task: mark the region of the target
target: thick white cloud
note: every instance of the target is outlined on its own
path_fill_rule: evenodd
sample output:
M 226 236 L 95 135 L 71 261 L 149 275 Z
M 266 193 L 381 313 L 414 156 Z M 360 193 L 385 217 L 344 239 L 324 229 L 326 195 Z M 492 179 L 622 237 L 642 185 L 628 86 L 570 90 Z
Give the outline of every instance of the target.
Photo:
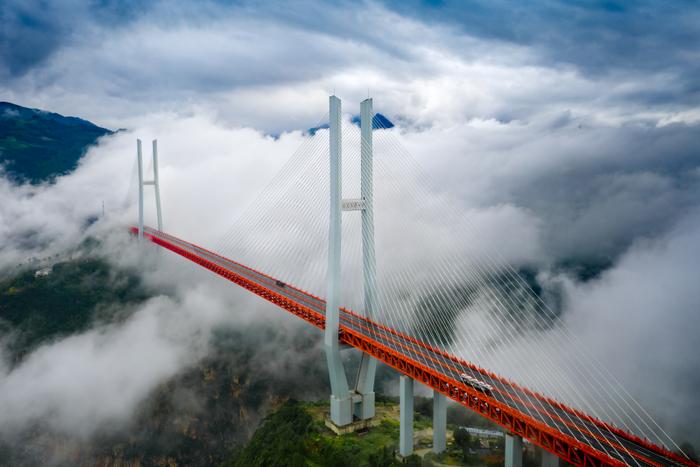
M 149 249 L 142 251 L 126 236 L 126 228 L 136 221 L 135 172 L 136 135 L 144 138 L 145 167 L 150 167 L 150 135 L 161 137 L 159 149 L 164 217 L 168 230 L 208 246 L 218 240 L 253 195 L 265 185 L 303 138 L 300 133 L 290 133 L 275 139 L 250 129 L 230 128 L 215 124 L 207 117 L 171 118 L 159 115 L 133 132 L 121 132 L 106 138 L 90 150 L 73 174 L 59 178 L 54 185 L 14 186 L 4 179 L 0 183 L 4 194 L 1 206 L 0 259 L 4 273 L 11 273 L 18 263 L 26 263 L 30 257 L 42 258 L 74 248 L 88 235 L 102 239 L 101 254 L 116 264 L 140 270 L 147 285 L 170 295 L 154 298 L 135 311 L 125 323 L 99 325 L 87 332 L 44 345 L 13 366 L 4 360 L 0 380 L 0 430 L 8 437 L 35 422 L 45 423 L 51 429 L 71 435 L 88 437 L 96 428 L 119 427 L 129 420 L 135 408 L 155 387 L 206 355 L 210 330 L 224 323 L 243 325 L 251 320 L 274 319 L 282 327 L 295 321 L 265 306 L 255 297 L 247 295 L 207 272 L 184 263 L 178 257 Z M 153 193 L 146 187 L 148 206 L 153 207 Z M 154 224 L 154 209 L 148 209 L 147 223 Z M 101 217 L 102 200 L 105 204 L 106 217 Z M 99 219 L 88 227 L 87 219 L 95 217 Z
M 165 298 L 153 299 L 125 323 L 101 327 L 41 347 L 29 355 L 19 366 L 8 372 L 3 372 L 0 382 L 0 403 L 3 419 L 0 429 L 6 437 L 28 427 L 30 423 L 44 422 L 50 429 L 85 437 L 112 422 L 118 426 L 129 420 L 134 408 L 160 383 L 203 356 L 206 349 L 208 334 L 208 322 L 214 314 L 223 314 L 223 307 L 216 307 L 216 300 L 191 293 L 185 302 L 180 304 Z
M 565 312 L 561 323 L 549 329 L 508 336 L 503 332 L 511 327 L 496 318 L 486 295 L 462 311 L 456 324 L 469 343 L 459 339 L 451 346 L 454 352 L 525 385 L 551 395 L 600 418 L 610 420 L 626 429 L 647 436 L 655 442 L 669 443 L 664 437 L 657 438 L 660 429 L 643 415 L 645 410 L 678 441 L 695 441 L 700 434 L 690 413 L 698 413 L 697 393 L 699 369 L 695 342 L 700 329 L 700 294 L 696 287 L 698 247 L 700 243 L 700 213 L 696 210 L 664 235 L 654 239 L 640 239 L 617 263 L 597 280 L 581 283 L 564 276 L 541 277 L 542 282 L 557 284 L 565 289 Z M 642 415 L 643 421 L 634 414 Z
M 695 211 L 694 215 L 683 220 L 669 233 L 657 239 L 640 240 L 620 261 L 614 268 L 604 274 L 600 280 L 589 284 L 569 285 L 569 311 L 567 321 L 594 355 L 609 368 L 653 415 L 660 424 L 675 433 L 695 439 L 700 435 L 694 422 L 687 414 L 698 413 L 697 387 L 700 382 L 700 362 L 697 357 L 697 338 L 700 333 L 700 291 L 697 286 L 698 265 L 697 260 L 700 255 L 700 211 Z

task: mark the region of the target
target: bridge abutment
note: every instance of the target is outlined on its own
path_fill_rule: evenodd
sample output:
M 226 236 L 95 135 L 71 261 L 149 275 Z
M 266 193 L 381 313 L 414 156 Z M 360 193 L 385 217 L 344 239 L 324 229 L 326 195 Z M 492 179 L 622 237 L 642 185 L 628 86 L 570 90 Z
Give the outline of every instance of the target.
M 373 392 L 358 393 L 358 400 L 354 404 L 354 416 L 361 420 L 367 420 L 373 418 L 375 415 L 375 393 Z
M 353 414 L 352 407 L 353 405 L 352 398 L 349 397 L 341 399 L 331 394 L 330 403 L 330 418 L 332 422 L 338 426 L 342 426 L 349 425 L 353 420 Z

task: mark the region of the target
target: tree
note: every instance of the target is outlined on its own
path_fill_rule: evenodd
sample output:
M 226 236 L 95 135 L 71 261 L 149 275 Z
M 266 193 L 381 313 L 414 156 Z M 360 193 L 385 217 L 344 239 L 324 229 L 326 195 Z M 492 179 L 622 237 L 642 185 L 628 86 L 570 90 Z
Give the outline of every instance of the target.
M 497 438 L 494 443 L 494 447 L 499 450 L 504 450 L 505 448 L 505 437 L 499 437 L 501 438 Z
M 391 467 L 396 465 L 395 458 L 395 452 L 390 446 L 386 446 L 370 454 L 368 459 L 368 463 L 370 467 Z
M 454 441 L 456 446 L 463 450 L 463 456 L 465 460 L 467 459 L 469 447 L 471 446 L 472 442 L 471 436 L 467 430 L 463 428 L 459 428 L 454 431 Z
M 248 445 L 232 463 L 232 467 L 268 466 L 290 467 L 304 467 L 308 453 L 304 442 L 304 438 L 311 428 L 312 418 L 296 401 L 288 401 L 282 408 L 268 416 L 256 431 Z

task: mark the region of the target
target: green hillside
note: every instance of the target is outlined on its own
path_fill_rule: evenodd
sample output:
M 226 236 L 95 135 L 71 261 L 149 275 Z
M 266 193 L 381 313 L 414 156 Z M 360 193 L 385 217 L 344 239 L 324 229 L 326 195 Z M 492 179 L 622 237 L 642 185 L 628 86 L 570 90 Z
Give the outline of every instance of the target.
M 220 467 L 295 467 L 398 467 L 402 466 L 431 467 L 450 465 L 501 466 L 504 461 L 504 438 L 484 440 L 471 436 L 455 422 L 454 411 L 450 409 L 447 450 L 439 455 L 432 453 L 432 434 L 431 399 L 416 397 L 418 404 L 414 421 L 414 454 L 405 458 L 397 456 L 400 425 L 398 399 L 379 397 L 376 414 L 379 424 L 369 430 L 337 436 L 325 426 L 324 420 L 329 410 L 328 402 L 298 402 L 291 400 L 264 419 L 250 441 L 244 448 L 232 452 L 231 457 Z M 524 462 L 525 467 L 539 465 L 537 455 L 530 449 L 525 453 Z
M 17 360 L 43 343 L 90 328 L 97 321 L 112 321 L 123 318 L 135 305 L 148 298 L 150 294 L 133 271 L 116 269 L 99 257 L 82 256 L 74 259 L 58 260 L 50 265 L 43 264 L 13 275 L 0 278 L 0 336 L 6 334 L 14 337 L 7 343 L 12 360 Z
M 0 102 L 0 162 L 4 167 L 9 177 L 16 182 L 25 182 L 38 183 L 51 180 L 60 175 L 73 171 L 89 146 L 95 143 L 99 137 L 112 134 L 111 130 L 99 127 L 87 121 L 78 118 L 65 116 L 36 109 L 30 109 L 6 102 Z

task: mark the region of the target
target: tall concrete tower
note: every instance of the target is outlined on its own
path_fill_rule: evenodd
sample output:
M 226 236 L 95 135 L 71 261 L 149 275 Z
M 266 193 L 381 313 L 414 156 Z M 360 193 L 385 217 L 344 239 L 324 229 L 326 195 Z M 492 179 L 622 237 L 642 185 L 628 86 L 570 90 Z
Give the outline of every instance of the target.
M 329 142 L 330 172 L 330 210 L 326 310 L 326 319 L 324 335 L 324 343 L 331 387 L 330 412 L 331 421 L 338 426 L 349 425 L 353 419 L 352 400 L 340 353 L 340 349 L 338 337 L 339 327 L 339 314 L 342 214 L 342 162 L 341 129 L 341 100 L 335 96 L 331 96 L 329 100 L 330 108 Z
M 364 307 L 366 315 L 372 319 L 377 301 L 376 266 L 374 236 L 373 201 L 373 167 L 372 122 L 373 118 L 372 99 L 367 99 L 361 103 L 361 199 L 342 200 L 342 168 L 341 101 L 335 96 L 330 96 L 330 151 L 330 214 L 326 320 L 324 340 L 332 392 L 331 399 L 331 421 L 339 427 L 352 423 L 354 417 L 363 420 L 371 418 L 375 415 L 375 403 L 374 384 L 377 361 L 366 353 L 362 355 L 354 392 L 350 392 L 340 353 L 340 348 L 338 339 L 339 323 L 340 266 L 341 251 L 342 211 L 361 211 L 362 223 Z
M 362 229 L 363 273 L 364 305 L 365 315 L 369 318 L 373 318 L 377 303 L 376 265 L 374 233 L 373 196 L 373 100 L 369 98 L 361 102 L 361 177 Z M 362 396 L 360 401 L 354 407 L 355 417 L 362 419 L 368 419 L 375 416 L 375 403 L 374 384 L 377 362 L 374 358 L 363 352 L 356 382 L 356 392 Z
M 157 140 L 152 141 L 153 180 L 144 180 L 142 148 L 141 140 L 137 138 L 137 157 L 139 188 L 139 207 L 138 230 L 138 237 L 140 241 L 143 237 L 144 219 L 144 186 L 150 185 L 154 186 L 157 217 L 157 227 L 160 232 L 163 228 L 162 223 L 162 217 L 159 186 L 159 174 L 157 148 Z

